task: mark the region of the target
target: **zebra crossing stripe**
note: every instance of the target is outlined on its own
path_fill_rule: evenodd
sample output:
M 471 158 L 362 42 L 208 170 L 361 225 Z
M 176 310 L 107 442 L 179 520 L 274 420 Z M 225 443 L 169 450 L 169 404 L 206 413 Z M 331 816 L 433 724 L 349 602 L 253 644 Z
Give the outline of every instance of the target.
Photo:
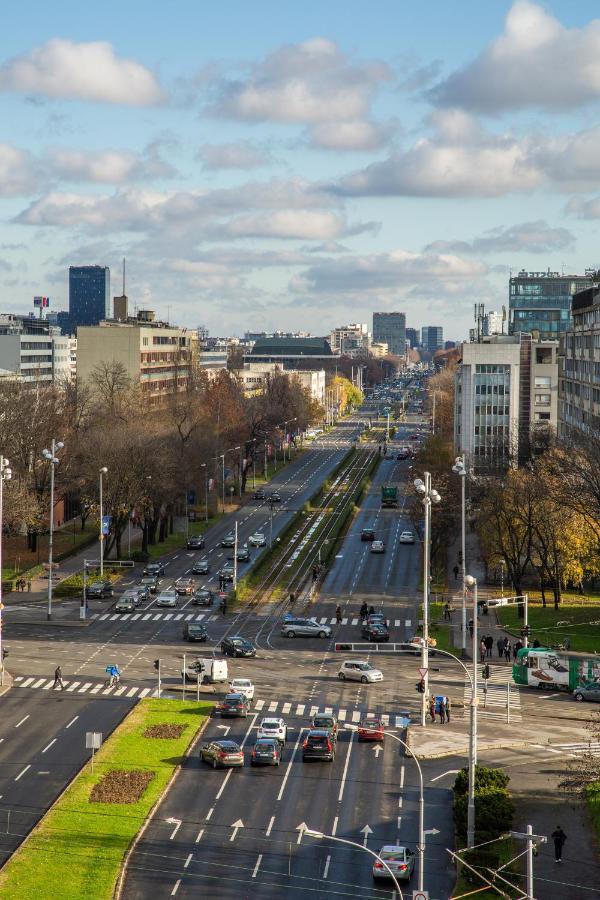
M 265 702 L 264 700 L 258 700 L 255 705 L 255 707 L 257 711 L 261 711 L 263 709 Z
M 155 621 L 161 618 L 162 614 L 160 613 L 153 615 L 153 621 Z
M 304 714 L 305 708 L 305 704 L 300 704 L 297 706 L 297 710 L 296 712 L 298 716 L 302 716 Z
M 282 711 L 283 714 L 289 714 L 291 709 L 291 703 L 287 702 L 283 704 Z
M 49 679 L 47 683 L 47 684 L 44 685 L 43 690 L 47 690 L 51 688 L 54 682 L 53 679 Z
M 109 618 L 109 614 L 107 613 L 104 614 L 99 617 L 100 622 L 101 621 L 103 621 Z
M 327 617 L 321 617 L 319 621 L 320 624 L 326 624 L 327 622 Z M 335 618 L 333 621 L 335 622 Z
M 116 690 L 114 695 L 116 696 L 120 696 L 122 694 L 126 691 L 126 687 L 125 686 L 121 686 L 123 687 L 120 687 Z
M 137 694 L 138 689 L 137 687 L 133 687 L 127 692 L 126 696 L 129 698 L 135 696 L 136 692 Z
M 268 713 L 272 713 L 276 711 L 278 705 L 278 701 L 273 701 L 269 703 Z
M 327 715 L 333 715 L 333 708 L 331 707 L 326 707 L 324 710 L 324 714 Z
M 171 613 L 164 615 L 165 620 L 170 620 L 173 616 L 173 614 Z
M 338 719 L 341 721 L 345 721 L 347 713 L 347 709 L 340 709 L 338 713 Z
M 67 692 L 73 692 L 81 683 L 82 682 L 74 681 L 76 682 L 71 682 L 67 688 Z
M 46 678 L 41 678 L 32 685 L 33 688 L 39 688 L 46 680 Z
M 309 714 L 310 718 L 313 718 L 318 712 L 318 708 L 317 706 L 313 706 L 310 708 L 310 712 Z
M 91 688 L 93 683 L 89 682 L 84 684 L 79 688 L 78 693 L 83 693 L 89 690 L 90 686 Z
M 32 677 L 27 679 L 20 685 L 22 687 L 26 687 L 30 685 L 34 680 L 34 678 Z
M 352 625 L 354 626 L 358 624 L 358 618 L 353 618 L 351 622 Z
M 90 693 L 92 694 L 96 694 L 101 690 L 102 686 L 102 684 L 96 684 L 92 689 Z
M 361 713 L 359 711 L 355 710 L 352 714 L 352 723 L 357 723 L 359 722 L 361 717 Z
M 148 613 L 142 616 L 142 621 L 145 621 L 151 618 L 151 614 Z
M 349 618 L 345 617 L 343 618 L 342 619 L 342 625 L 347 625 L 348 623 L 348 619 Z
M 388 727 L 389 725 L 389 720 L 390 718 L 388 714 L 383 714 L 381 717 L 382 723 L 384 727 Z
M 193 614 L 188 614 L 185 616 L 185 620 L 188 621 L 192 620 L 193 618 Z
M 145 688 L 140 691 L 139 697 L 142 698 L 146 697 L 150 692 L 151 689 L 149 688 Z

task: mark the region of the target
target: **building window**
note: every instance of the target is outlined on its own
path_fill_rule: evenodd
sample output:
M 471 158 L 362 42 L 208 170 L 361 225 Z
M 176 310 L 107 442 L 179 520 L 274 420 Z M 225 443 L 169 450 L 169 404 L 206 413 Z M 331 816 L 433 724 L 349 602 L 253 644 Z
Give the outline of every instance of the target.
M 535 394 L 535 403 L 539 405 L 550 405 L 551 401 L 551 394 L 547 394 Z

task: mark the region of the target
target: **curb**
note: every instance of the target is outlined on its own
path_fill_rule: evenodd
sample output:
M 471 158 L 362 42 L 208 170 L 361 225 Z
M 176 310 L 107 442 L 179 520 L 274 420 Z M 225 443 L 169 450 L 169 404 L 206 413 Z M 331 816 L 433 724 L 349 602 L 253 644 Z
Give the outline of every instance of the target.
M 129 862 L 132 855 L 159 807 L 165 798 L 181 769 L 181 763 L 179 763 L 173 771 L 172 775 L 161 794 L 157 799 L 151 809 L 148 813 L 145 821 L 137 833 L 125 854 L 113 893 L 113 900 L 121 900 L 123 890 Z M 190 756 L 208 724 L 211 720 L 211 716 L 208 715 L 184 755 L 184 760 Z
M 4 684 L 0 688 L 0 698 L 6 694 L 10 691 L 13 686 L 13 676 L 5 668 L 3 678 Z

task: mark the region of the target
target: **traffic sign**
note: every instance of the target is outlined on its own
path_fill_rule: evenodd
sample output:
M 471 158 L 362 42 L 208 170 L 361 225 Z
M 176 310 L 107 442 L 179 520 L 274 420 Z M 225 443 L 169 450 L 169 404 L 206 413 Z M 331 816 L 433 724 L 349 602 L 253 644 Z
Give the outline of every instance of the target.
M 418 669 L 421 678 L 425 678 L 428 672 L 428 668 L 424 668 L 422 667 Z
M 413 890 L 412 900 L 429 900 L 429 891 Z

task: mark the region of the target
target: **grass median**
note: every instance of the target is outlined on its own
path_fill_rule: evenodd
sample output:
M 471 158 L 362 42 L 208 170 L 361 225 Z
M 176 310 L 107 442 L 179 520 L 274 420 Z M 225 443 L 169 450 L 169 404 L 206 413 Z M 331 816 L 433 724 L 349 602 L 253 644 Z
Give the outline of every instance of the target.
M 60 898 L 64 900 L 109 900 L 112 896 L 125 853 L 170 779 L 176 766 L 181 762 L 187 749 L 210 712 L 212 704 L 183 702 L 172 700 L 142 700 L 96 754 L 93 774 L 88 763 L 24 844 L 0 871 L 0 895 L 15 900 L 30 900 L 35 896 Z M 116 773 L 131 773 L 139 781 L 150 780 L 138 799 L 124 803 L 118 788 L 110 788 L 108 799 L 113 802 L 93 802 L 90 796 L 108 785 Z M 147 730 L 165 725 L 184 727 L 162 731 L 178 735 L 173 737 L 145 737 Z
M 557 610 L 549 603 L 545 608 L 540 601 L 534 601 L 530 598 L 528 606 L 528 622 L 531 629 L 531 637 L 540 641 L 540 645 L 549 647 L 564 643 L 565 638 L 569 639 L 571 651 L 592 653 L 600 650 L 600 598 L 591 598 L 585 602 L 563 600 Z M 523 626 L 523 618 L 519 618 L 518 610 L 515 606 L 495 607 L 499 623 L 511 632 L 517 638 Z

